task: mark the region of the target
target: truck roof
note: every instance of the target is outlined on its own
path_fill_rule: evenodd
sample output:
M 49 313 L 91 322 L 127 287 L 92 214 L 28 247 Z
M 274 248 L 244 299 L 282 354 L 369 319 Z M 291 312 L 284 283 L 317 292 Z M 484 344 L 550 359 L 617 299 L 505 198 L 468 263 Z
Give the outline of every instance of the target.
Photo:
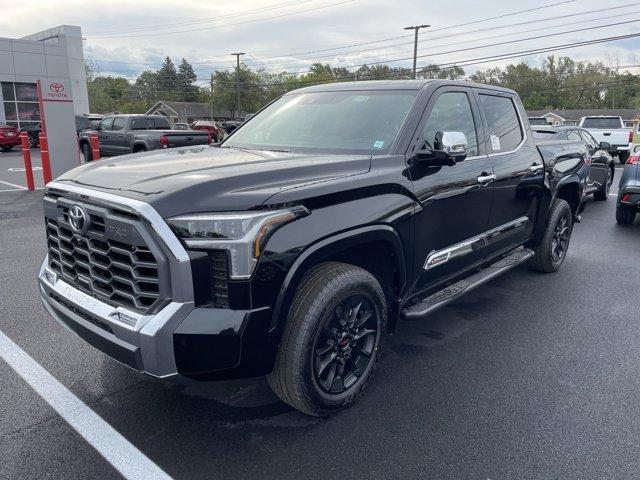
M 476 83 L 467 81 L 453 80 L 429 79 L 421 79 L 419 80 L 383 80 L 348 82 L 338 82 L 306 87 L 288 92 L 288 94 L 299 92 L 313 92 L 336 91 L 359 90 L 419 90 L 428 85 L 432 85 L 435 89 L 441 86 L 460 86 L 481 88 L 494 90 L 506 93 L 515 94 L 513 90 L 501 87 Z

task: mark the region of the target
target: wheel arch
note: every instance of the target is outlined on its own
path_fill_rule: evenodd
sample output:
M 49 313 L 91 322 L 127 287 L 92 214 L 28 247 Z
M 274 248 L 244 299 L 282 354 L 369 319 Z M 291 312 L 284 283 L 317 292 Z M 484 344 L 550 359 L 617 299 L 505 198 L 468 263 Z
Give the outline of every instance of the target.
M 582 185 L 577 175 L 570 175 L 560 180 L 556 187 L 554 197 L 553 195 L 553 200 L 558 199 L 562 199 L 568 202 L 571 208 L 572 213 L 575 215 L 579 213 L 580 206 L 582 199 Z
M 303 276 L 312 266 L 325 261 L 340 261 L 362 267 L 374 275 L 381 285 L 385 294 L 388 306 L 387 331 L 391 333 L 396 330 L 399 313 L 398 299 L 406 283 L 406 268 L 402 243 L 397 232 L 390 225 L 376 225 L 359 228 L 333 235 L 314 244 L 302 252 L 296 259 L 289 270 L 280 289 L 274 308 L 270 329 L 271 336 L 279 340 L 286 322 L 289 308 L 298 285 Z M 379 258 L 389 259 L 384 262 L 378 262 Z
M 134 152 L 147 151 L 148 149 L 146 142 L 140 140 L 135 142 L 134 143 L 132 147 L 132 152 Z

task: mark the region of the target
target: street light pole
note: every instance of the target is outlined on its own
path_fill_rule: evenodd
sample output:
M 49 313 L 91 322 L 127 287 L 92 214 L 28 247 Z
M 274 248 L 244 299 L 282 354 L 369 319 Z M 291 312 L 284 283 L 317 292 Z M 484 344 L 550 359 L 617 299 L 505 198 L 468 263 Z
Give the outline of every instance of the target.
M 404 28 L 404 30 L 414 30 L 415 34 L 414 41 L 414 48 L 413 65 L 413 69 L 412 78 L 416 80 L 417 72 L 416 70 L 417 66 L 417 59 L 418 37 L 418 33 L 420 29 L 430 27 L 430 25 L 422 24 L 424 25 L 409 26 Z
M 237 113 L 239 119 L 240 113 L 240 60 L 240 56 L 245 55 L 245 53 L 243 52 L 236 52 L 231 54 L 231 55 L 236 56 L 237 63 L 236 70 L 236 78 L 237 100 Z

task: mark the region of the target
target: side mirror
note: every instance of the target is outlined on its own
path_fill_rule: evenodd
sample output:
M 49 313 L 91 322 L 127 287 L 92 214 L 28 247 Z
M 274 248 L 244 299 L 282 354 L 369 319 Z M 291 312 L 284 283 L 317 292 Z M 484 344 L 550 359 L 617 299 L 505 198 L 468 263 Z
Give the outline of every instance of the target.
M 635 153 L 639 153 L 640 151 L 640 145 L 636 145 L 633 149 L 634 154 Z
M 603 141 L 602 140 L 599 144 L 599 148 L 602 150 L 606 150 L 607 151 L 611 149 L 611 144 L 607 142 Z
M 415 158 L 428 165 L 435 166 L 454 166 L 456 162 L 463 161 L 467 156 L 467 139 L 465 134 L 461 132 L 449 131 L 438 131 L 435 136 L 434 146 L 434 150 L 422 149 L 416 152 Z

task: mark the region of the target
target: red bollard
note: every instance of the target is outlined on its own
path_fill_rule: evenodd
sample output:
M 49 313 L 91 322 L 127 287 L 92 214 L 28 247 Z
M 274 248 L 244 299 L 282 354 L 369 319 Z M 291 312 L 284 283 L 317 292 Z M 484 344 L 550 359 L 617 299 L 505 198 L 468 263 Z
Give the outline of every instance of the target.
M 98 160 L 101 158 L 100 157 L 98 134 L 94 132 L 89 134 L 92 152 L 92 159 L 94 160 Z
M 44 132 L 39 132 L 39 141 L 41 153 L 41 159 L 43 176 L 43 180 L 45 185 L 51 182 L 52 178 L 48 147 L 48 143 L 46 135 Z
M 28 189 L 32 191 L 35 189 L 31 157 L 30 152 L 28 132 L 20 132 L 21 141 L 24 160 L 26 181 Z

